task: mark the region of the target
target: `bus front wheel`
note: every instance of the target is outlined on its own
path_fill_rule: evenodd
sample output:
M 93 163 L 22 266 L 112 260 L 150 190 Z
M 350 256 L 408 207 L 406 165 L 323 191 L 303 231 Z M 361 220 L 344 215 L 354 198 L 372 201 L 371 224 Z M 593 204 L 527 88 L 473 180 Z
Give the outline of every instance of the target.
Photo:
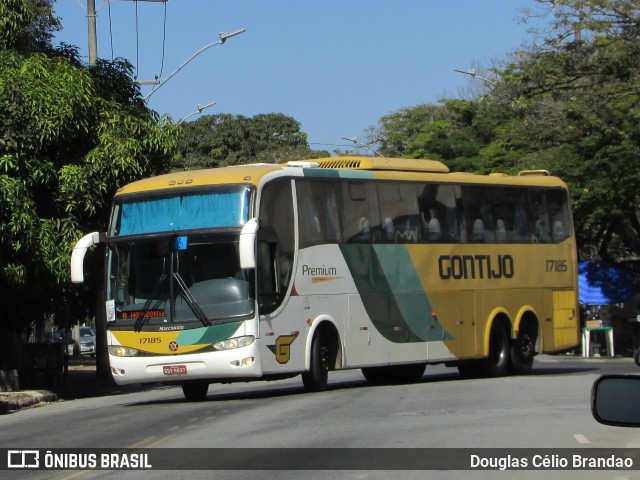
M 183 393 L 187 401 L 192 402 L 200 402 L 206 400 L 209 384 L 207 383 L 196 382 L 198 383 L 186 383 L 181 385 L 182 387 Z
M 319 331 L 314 336 L 311 348 L 310 363 L 310 370 L 302 373 L 303 385 L 307 391 L 317 392 L 326 390 L 328 382 L 329 360 L 329 348 L 323 341 Z

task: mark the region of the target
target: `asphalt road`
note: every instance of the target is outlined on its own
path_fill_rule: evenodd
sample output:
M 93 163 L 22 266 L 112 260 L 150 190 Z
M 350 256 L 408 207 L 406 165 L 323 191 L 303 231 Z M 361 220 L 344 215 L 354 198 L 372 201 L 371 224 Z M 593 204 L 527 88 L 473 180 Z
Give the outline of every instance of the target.
M 590 412 L 590 394 L 593 381 L 603 373 L 640 373 L 640 368 L 629 358 L 581 358 L 565 356 L 540 356 L 530 376 L 489 379 L 462 379 L 454 369 L 430 365 L 421 382 L 409 385 L 389 386 L 369 386 L 358 371 L 332 372 L 328 391 L 314 394 L 304 393 L 299 378 L 276 382 L 210 386 L 207 401 L 200 403 L 185 403 L 180 387 L 165 387 L 125 394 L 61 402 L 0 416 L 0 448 L 20 449 L 37 448 L 163 448 L 188 450 L 167 450 L 168 456 L 197 448 L 274 449 L 301 448 L 429 448 L 504 448 L 533 449 L 640 448 L 640 430 L 603 426 L 594 421 Z M 409 478 L 512 478 L 509 472 L 439 471 L 434 472 L 353 470 L 341 471 L 305 471 L 279 470 L 271 474 L 281 478 Z M 12 472 L 0 472 L 0 477 L 9 478 L 110 478 L 124 474 L 105 471 Z M 544 478 L 640 478 L 639 471 L 544 472 Z M 189 472 L 189 478 L 264 478 L 263 471 L 245 471 Z M 127 478 L 175 478 L 175 471 L 126 472 Z M 517 478 L 540 478 L 541 471 L 517 471 Z M 286 450 L 276 451 L 275 455 L 287 455 Z

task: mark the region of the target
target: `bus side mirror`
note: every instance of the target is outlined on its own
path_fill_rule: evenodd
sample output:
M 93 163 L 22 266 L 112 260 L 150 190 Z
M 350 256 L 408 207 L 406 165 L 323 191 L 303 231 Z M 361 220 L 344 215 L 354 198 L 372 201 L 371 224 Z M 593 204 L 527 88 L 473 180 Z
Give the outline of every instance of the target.
M 595 419 L 600 423 L 613 426 L 640 427 L 640 375 L 603 375 L 595 381 L 592 388 L 591 403 L 592 413 Z
M 86 235 L 77 242 L 72 251 L 70 268 L 71 272 L 71 279 L 73 283 L 84 283 L 84 271 L 83 267 L 84 259 L 87 249 L 92 246 L 105 241 L 106 237 L 106 234 L 97 232 L 93 232 Z
M 239 243 L 240 267 L 244 269 L 252 268 L 256 268 L 256 242 L 258 227 L 258 221 L 255 217 L 246 222 L 241 231 Z

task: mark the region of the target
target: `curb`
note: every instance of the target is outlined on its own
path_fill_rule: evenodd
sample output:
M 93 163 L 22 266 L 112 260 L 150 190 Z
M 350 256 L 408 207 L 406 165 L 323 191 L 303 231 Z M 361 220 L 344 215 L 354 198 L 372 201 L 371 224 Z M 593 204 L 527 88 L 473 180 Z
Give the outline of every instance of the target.
M 34 390 L 30 391 L 14 392 L 8 394 L 4 393 L 0 393 L 0 414 L 4 414 L 19 410 L 45 402 L 54 402 L 58 400 L 58 396 L 54 393 L 44 390 Z

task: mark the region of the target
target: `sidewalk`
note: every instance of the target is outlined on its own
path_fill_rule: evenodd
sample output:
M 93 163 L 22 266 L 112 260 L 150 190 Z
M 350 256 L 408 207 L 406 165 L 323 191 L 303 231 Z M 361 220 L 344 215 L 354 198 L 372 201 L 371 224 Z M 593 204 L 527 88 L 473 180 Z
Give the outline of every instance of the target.
M 0 392 L 0 414 L 10 413 L 42 404 L 60 401 L 65 401 L 83 398 L 130 393 L 156 387 L 160 385 L 134 385 L 118 386 L 111 378 L 105 379 L 98 379 L 96 375 L 95 359 L 74 359 L 69 362 L 68 371 L 62 385 L 54 387 L 44 387 L 44 383 L 41 378 L 34 389 L 25 390 L 14 392 Z

